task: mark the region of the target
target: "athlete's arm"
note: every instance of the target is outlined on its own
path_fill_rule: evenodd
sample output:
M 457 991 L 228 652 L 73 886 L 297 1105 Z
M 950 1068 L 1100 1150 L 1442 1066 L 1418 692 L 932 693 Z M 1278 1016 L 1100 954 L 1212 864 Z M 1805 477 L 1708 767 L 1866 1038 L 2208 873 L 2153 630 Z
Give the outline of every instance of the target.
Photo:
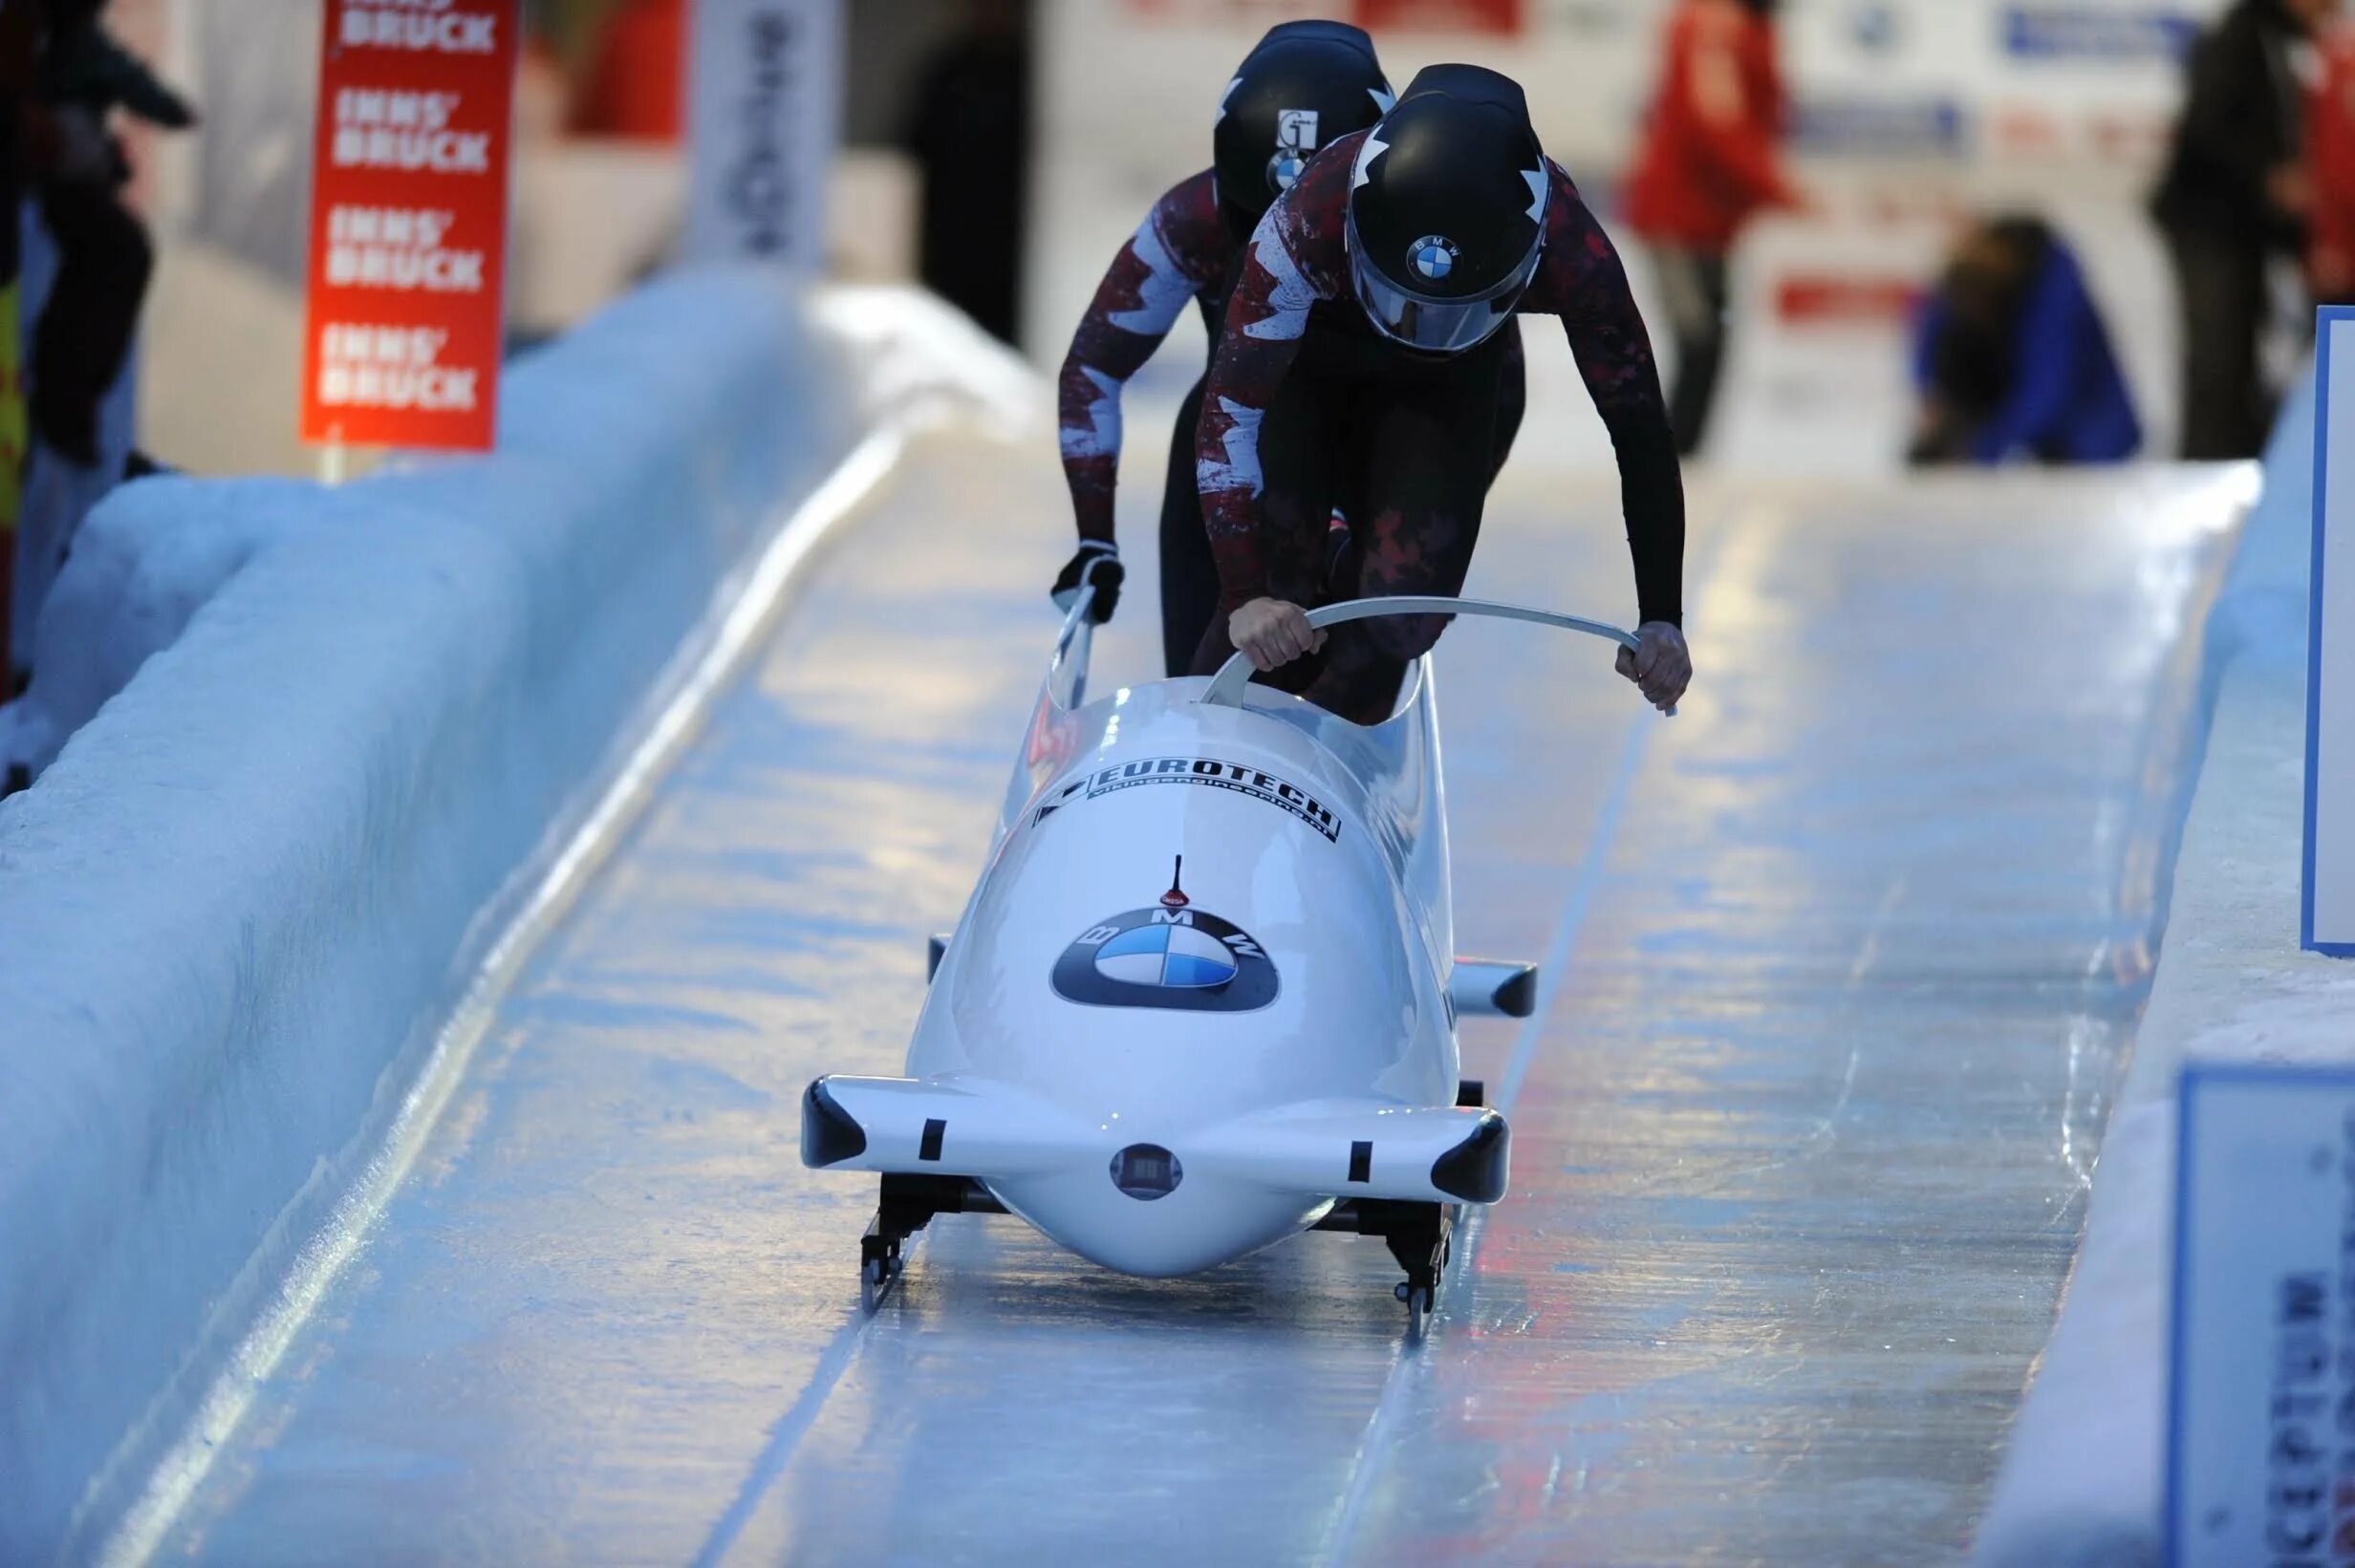
M 1268 210 L 1250 240 L 1211 368 L 1198 435 L 1197 481 L 1209 542 L 1221 579 L 1221 612 L 1228 615 L 1267 594 L 1264 483 L 1259 445 L 1261 425 L 1298 354 L 1311 308 L 1318 300 L 1337 297 L 1342 271 L 1348 183 L 1362 132 L 1336 140 L 1315 156 L 1295 183 Z M 1297 639 L 1287 634 L 1248 652 L 1274 655 Z
M 1156 351 L 1190 300 L 1219 286 L 1225 264 L 1225 230 L 1219 215 L 1210 172 L 1205 170 L 1166 192 L 1113 259 L 1074 335 L 1058 378 L 1060 447 L 1080 539 L 1110 546 L 1113 539 L 1113 500 L 1122 437 L 1120 397 L 1123 387 Z
M 1679 461 L 1649 337 L 1617 252 L 1566 175 L 1555 164 L 1548 217 L 1547 254 L 1522 309 L 1560 315 L 1584 381 L 1610 437 L 1621 478 L 1622 503 L 1637 593 L 1642 649 L 1621 655 L 1620 667 L 1660 707 L 1672 706 L 1690 680 L 1691 669 L 1680 628 L 1685 510 Z

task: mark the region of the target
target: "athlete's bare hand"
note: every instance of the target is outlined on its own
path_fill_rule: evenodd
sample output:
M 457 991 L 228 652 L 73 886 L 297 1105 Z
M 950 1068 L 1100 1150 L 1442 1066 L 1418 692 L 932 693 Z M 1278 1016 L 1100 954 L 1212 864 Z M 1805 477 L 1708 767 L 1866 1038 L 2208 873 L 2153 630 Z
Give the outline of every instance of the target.
M 1258 671 L 1267 672 L 1323 648 L 1327 634 L 1310 628 L 1305 611 L 1294 603 L 1264 597 L 1248 601 L 1229 618 L 1229 638 L 1235 647 L 1245 654 Z
M 1689 652 L 1680 629 L 1663 620 L 1643 623 L 1637 630 L 1639 647 L 1634 650 L 1621 649 L 1616 659 L 1617 672 L 1638 685 L 1646 698 L 1664 713 L 1673 710 L 1690 684 L 1693 673 Z

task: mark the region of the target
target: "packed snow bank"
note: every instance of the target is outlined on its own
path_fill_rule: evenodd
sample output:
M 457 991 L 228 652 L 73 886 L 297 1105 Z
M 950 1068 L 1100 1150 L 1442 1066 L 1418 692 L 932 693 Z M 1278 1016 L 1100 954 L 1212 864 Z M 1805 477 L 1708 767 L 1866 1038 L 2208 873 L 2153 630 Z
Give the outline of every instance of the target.
M 156 477 L 119 487 L 94 509 L 76 534 L 68 566 L 45 599 L 33 637 L 34 683 L 7 712 L 15 728 L 9 755 L 37 774 L 53 763 L 65 741 L 128 683 L 150 655 L 176 641 L 193 614 L 267 546 L 290 532 L 322 525 L 324 509 L 311 505 L 316 489 L 288 482 L 253 481 L 233 484 Z
M 828 475 L 875 415 L 859 390 L 905 402 L 938 389 L 920 371 L 877 390 L 890 335 L 944 331 L 927 311 L 885 297 L 823 313 L 767 278 L 748 272 L 670 278 L 631 298 L 510 373 L 496 456 L 428 466 L 332 490 L 286 481 L 152 482 L 112 502 L 70 574 L 115 645 L 94 651 L 79 706 L 105 701 L 32 789 L 0 804 L 0 1561 L 86 1552 L 185 1420 L 258 1307 L 375 1148 L 449 1007 L 540 858 L 638 726 L 682 646 L 692 648 L 753 549 Z
M 2104 1140 L 2084 1243 L 2061 1316 L 2018 1421 L 1975 1560 L 1986 1568 L 2063 1568 L 2159 1563 L 2176 1070 L 2184 1060 L 2348 1061 L 2355 1049 L 2346 1021 L 2355 1003 L 2355 969 L 2299 950 L 2313 410 L 2309 387 L 2285 411 L 2265 463 L 2265 487 L 2209 624 L 2208 656 L 2215 704 L 2204 763 L 2181 844 L 2163 953 L 2128 1074 Z

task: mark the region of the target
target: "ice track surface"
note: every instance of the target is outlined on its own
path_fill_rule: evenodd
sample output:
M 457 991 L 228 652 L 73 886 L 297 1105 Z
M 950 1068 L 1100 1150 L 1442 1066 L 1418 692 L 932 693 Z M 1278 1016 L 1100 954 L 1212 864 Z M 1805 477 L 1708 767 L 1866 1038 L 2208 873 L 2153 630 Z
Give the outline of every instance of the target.
M 1687 600 L 1701 677 L 1677 720 L 1653 719 L 1586 641 L 1477 624 L 1451 633 L 1439 661 L 1462 940 L 1468 952 L 1545 960 L 1546 1004 L 1530 1024 L 1468 1023 L 1465 1056 L 1515 1126 L 1513 1192 L 1459 1243 L 1431 1340 L 1412 1348 L 1378 1242 L 1314 1235 L 1193 1281 L 1136 1282 L 1081 1264 L 1008 1218 L 938 1219 L 883 1312 L 860 1316 L 854 1265 L 875 1183 L 800 1169 L 796 1096 L 817 1072 L 897 1073 L 924 981 L 924 935 L 953 922 L 970 887 L 1053 628 L 1041 592 L 1066 543 L 1052 462 L 948 432 L 922 440 L 798 595 L 774 637 L 516 983 L 418 1159 L 163 1535 L 160 1559 L 275 1563 L 1878 1563 L 1955 1560 L 1968 1541 L 2019 1387 L 2049 1324 L 2114 1081 L 2147 981 L 2196 665 L 2190 640 L 2228 540 L 2215 478 L 2015 479 L 1856 493 L 1697 488 Z M 1500 489 L 1472 589 L 1610 616 L 1631 597 L 1610 495 L 1523 465 Z M 1154 619 L 1149 569 L 1097 655 L 1100 678 L 1146 674 Z M 1152 533 L 1136 495 L 1123 526 L 1136 556 Z

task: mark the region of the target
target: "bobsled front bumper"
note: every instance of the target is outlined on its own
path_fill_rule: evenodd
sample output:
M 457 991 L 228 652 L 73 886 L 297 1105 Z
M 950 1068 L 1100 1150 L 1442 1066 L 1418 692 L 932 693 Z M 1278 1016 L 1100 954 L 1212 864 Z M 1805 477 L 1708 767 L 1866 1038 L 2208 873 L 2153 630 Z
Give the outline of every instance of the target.
M 1202 1129 L 1156 1131 L 1145 1121 L 1131 1121 L 1118 1130 L 1075 1116 L 1003 1085 L 831 1075 L 811 1083 L 803 1102 L 802 1155 L 809 1167 L 892 1173 L 967 1175 L 994 1188 L 1036 1177 L 1085 1174 L 1116 1192 L 1131 1149 L 1164 1149 L 1182 1173 L 1171 1187 L 1213 1179 L 1297 1198 L 1493 1203 L 1505 1193 L 1509 1171 L 1509 1129 L 1500 1113 L 1477 1107 L 1417 1107 L 1315 1101 L 1250 1114 Z

